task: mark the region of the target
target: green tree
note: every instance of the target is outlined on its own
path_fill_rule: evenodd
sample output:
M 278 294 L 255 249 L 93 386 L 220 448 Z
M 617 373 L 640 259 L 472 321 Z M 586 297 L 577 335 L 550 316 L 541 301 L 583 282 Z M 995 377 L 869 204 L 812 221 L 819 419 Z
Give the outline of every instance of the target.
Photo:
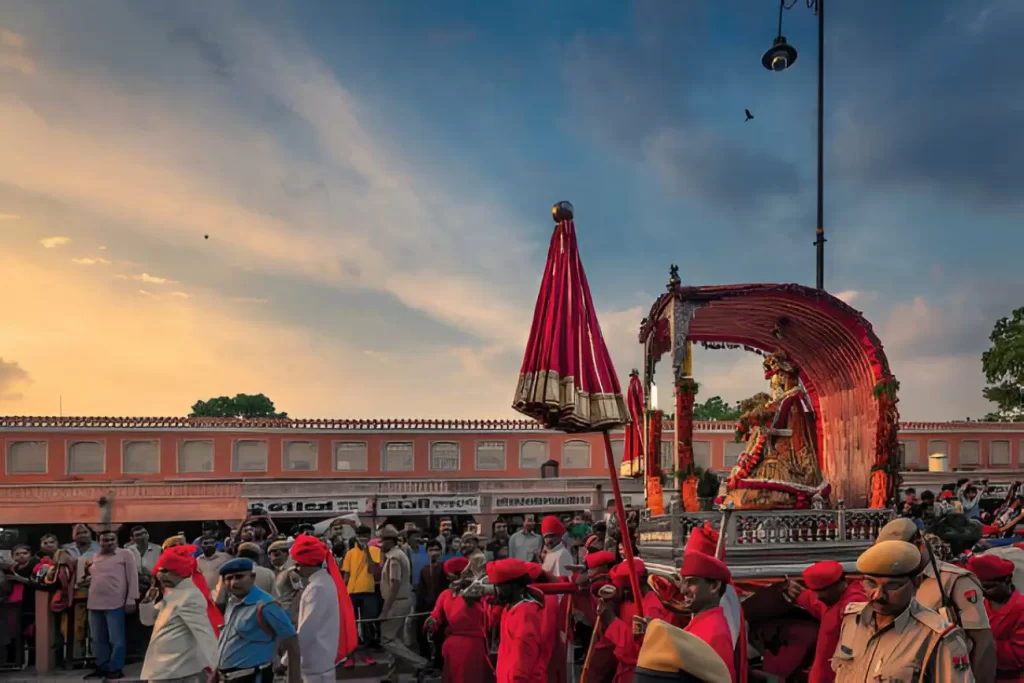
M 261 393 L 256 395 L 238 394 L 234 397 L 223 396 L 212 398 L 206 401 L 200 400 L 193 405 L 189 417 L 246 418 L 288 418 L 287 413 L 276 411 L 273 401 L 265 395 Z
M 1003 317 L 996 322 L 990 336 L 991 348 L 985 351 L 981 357 L 982 366 L 988 385 L 983 391 L 984 398 L 997 405 L 997 410 L 985 416 L 985 421 L 1024 421 L 1024 307 L 1014 310 L 1010 317 Z
M 701 403 L 695 403 L 693 411 L 693 419 L 705 421 L 734 421 L 740 418 L 741 412 L 738 406 L 731 406 L 727 403 L 719 396 L 714 396 Z

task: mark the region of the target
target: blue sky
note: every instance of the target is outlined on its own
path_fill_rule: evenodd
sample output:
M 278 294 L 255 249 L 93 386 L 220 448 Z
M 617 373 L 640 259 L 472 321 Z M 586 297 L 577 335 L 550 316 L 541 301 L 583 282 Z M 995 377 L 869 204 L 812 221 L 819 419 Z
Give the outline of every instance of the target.
M 0 24 L 0 268 L 13 295 L 0 324 L 0 413 L 53 413 L 63 396 L 65 413 L 180 414 L 198 397 L 263 390 L 295 416 L 507 416 L 551 227 L 547 209 L 559 198 L 574 202 L 583 256 L 618 370 L 624 375 L 640 361 L 635 329 L 677 262 L 685 283 L 813 282 L 816 19 L 801 1 L 784 14 L 784 33 L 801 54 L 794 68 L 782 74 L 767 73 L 758 61 L 774 36 L 778 5 L 768 0 L 553 3 L 295 2 L 200 3 L 13 2 Z M 909 419 L 950 419 L 985 413 L 979 357 L 994 320 L 1020 304 L 1024 281 L 1017 267 L 1024 242 L 1018 186 L 1024 157 L 1022 79 L 1012 57 L 1024 23 L 1024 10 L 1011 0 L 965 3 L 919 1 L 830 4 L 826 56 L 826 287 L 865 311 L 879 332 L 903 389 L 902 414 Z M 756 357 L 720 352 L 700 355 L 696 371 L 706 394 L 737 400 L 760 388 Z

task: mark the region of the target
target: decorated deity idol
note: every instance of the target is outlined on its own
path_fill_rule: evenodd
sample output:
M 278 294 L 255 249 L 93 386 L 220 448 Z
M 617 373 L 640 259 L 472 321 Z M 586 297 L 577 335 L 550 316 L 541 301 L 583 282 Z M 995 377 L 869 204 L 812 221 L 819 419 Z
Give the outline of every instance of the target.
M 737 436 L 746 442 L 746 448 L 723 485 L 724 503 L 738 509 L 804 509 L 812 507 L 816 497 L 819 502 L 828 500 L 830 488 L 823 476 L 816 451 L 816 439 L 811 416 L 805 406 L 803 392 L 799 380 L 799 368 L 781 351 L 764 359 L 765 378 L 770 382 L 771 395 L 760 394 L 744 404 Z

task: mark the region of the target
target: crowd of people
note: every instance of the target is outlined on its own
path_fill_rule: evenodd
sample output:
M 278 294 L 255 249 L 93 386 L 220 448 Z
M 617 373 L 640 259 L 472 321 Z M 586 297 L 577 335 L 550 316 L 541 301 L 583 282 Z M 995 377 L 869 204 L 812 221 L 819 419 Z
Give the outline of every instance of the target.
M 723 557 L 716 555 L 719 534 L 706 524 L 691 531 L 678 575 L 650 575 L 641 559 L 629 562 L 616 523 L 528 516 L 514 533 L 499 519 L 486 540 L 473 531 L 456 536 L 449 519 L 430 532 L 409 525 L 401 530 L 387 523 L 373 530 L 348 516 L 321 526 L 298 525 L 284 535 L 267 516 L 253 517 L 226 535 L 211 523 L 196 540 L 178 534 L 156 546 L 143 526 L 131 529 L 132 541 L 119 548 L 117 532 L 77 525 L 70 545 L 44 535 L 37 550 L 19 545 L 1 575 L 0 597 L 23 606 L 21 628 L 31 628 L 35 591 L 46 590 L 69 657 L 93 659 L 95 668 L 85 678 L 113 680 L 123 677 L 125 658 L 135 642 L 144 653 L 142 676 L 144 680 L 266 682 L 283 675 L 292 683 L 336 680 L 338 669 L 377 664 L 374 657 L 386 652 L 387 678 L 394 680 L 400 667 L 425 675 L 434 670 L 447 683 L 616 683 L 691 680 L 719 683 L 754 680 L 762 672 L 813 681 L 1021 681 L 1024 668 L 1024 600 L 1013 584 L 1014 563 L 992 553 L 974 553 L 960 565 L 952 563 L 910 510 L 883 528 L 873 546 L 859 557 L 856 577 L 847 576 L 839 562 L 821 561 L 808 567 L 799 581 L 786 580 L 784 596 L 817 623 L 812 666 L 804 672 L 757 647 L 748 626 L 741 594 Z

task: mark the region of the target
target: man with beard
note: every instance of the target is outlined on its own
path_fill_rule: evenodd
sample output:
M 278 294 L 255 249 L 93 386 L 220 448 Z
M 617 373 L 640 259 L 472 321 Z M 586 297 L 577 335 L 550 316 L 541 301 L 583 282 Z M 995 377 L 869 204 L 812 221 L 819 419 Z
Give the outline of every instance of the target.
M 971 558 L 967 564 L 967 569 L 975 574 L 981 583 L 985 599 L 985 606 L 990 622 L 996 645 L 996 680 L 1000 682 L 1021 681 L 1024 668 L 1024 597 L 1013 585 L 1014 562 L 1001 557 L 983 554 Z
M 845 611 L 839 642 L 832 661 L 837 683 L 863 683 L 867 681 L 927 681 L 947 683 L 973 683 L 966 637 L 962 629 L 950 624 L 939 614 L 921 605 L 915 598 L 921 578 L 921 554 L 914 545 L 894 540 L 878 542 L 858 557 L 857 570 L 864 575 L 863 583 L 868 602 L 849 603 Z
M 216 664 L 218 633 L 224 619 L 214 605 L 189 546 L 180 546 L 163 552 L 154 567 L 154 576 L 157 583 L 147 595 L 143 605 L 156 601 L 154 620 L 147 619 L 148 610 L 140 608 L 143 624 L 153 627 L 141 674 L 142 679 L 148 681 L 174 681 L 178 683 L 206 683 Z
M 965 630 L 969 640 L 973 642 L 970 658 L 974 675 L 980 683 L 992 683 L 995 679 L 995 646 L 988 618 L 982 604 L 982 590 L 978 581 L 967 569 L 931 557 L 931 550 L 924 536 L 915 523 L 905 518 L 897 518 L 888 523 L 880 530 L 876 543 L 888 540 L 898 540 L 915 545 L 919 551 L 922 563 L 919 585 L 915 598 L 923 606 L 938 613 L 950 623 L 956 623 Z M 947 609 L 943 602 L 943 595 L 950 599 L 956 614 L 947 614 Z M 936 565 L 941 576 L 942 585 L 941 589 L 935 575 Z
M 805 569 L 802 576 L 806 589 L 791 581 L 787 581 L 786 590 L 787 598 L 815 617 L 819 623 L 814 662 L 810 672 L 809 683 L 834 683 L 835 674 L 831 667 L 831 659 L 839 639 L 843 617 L 848 603 L 865 601 L 866 597 L 859 581 L 848 581 L 840 563 L 833 561 L 821 561 Z
M 544 629 L 544 602 L 541 596 L 528 588 L 532 575 L 539 576 L 540 567 L 514 558 L 487 563 L 486 570 L 488 579 L 495 588 L 497 602 L 503 606 L 500 625 L 500 634 L 496 673 L 496 683 L 547 683 L 549 662 L 543 659 L 542 633 Z
M 572 556 L 570 550 L 564 545 L 563 538 L 566 533 L 565 526 L 557 516 L 551 515 L 544 518 L 541 525 L 542 538 L 546 552 L 542 566 L 545 572 L 552 576 L 559 577 L 571 575 L 569 567 L 572 563 Z
M 680 588 L 682 595 L 683 606 L 692 616 L 684 630 L 697 636 L 710 645 L 726 663 L 732 680 L 736 682 L 735 646 L 721 602 L 727 587 L 732 582 L 731 573 L 726 565 L 713 557 L 699 553 L 685 554 L 680 570 Z

